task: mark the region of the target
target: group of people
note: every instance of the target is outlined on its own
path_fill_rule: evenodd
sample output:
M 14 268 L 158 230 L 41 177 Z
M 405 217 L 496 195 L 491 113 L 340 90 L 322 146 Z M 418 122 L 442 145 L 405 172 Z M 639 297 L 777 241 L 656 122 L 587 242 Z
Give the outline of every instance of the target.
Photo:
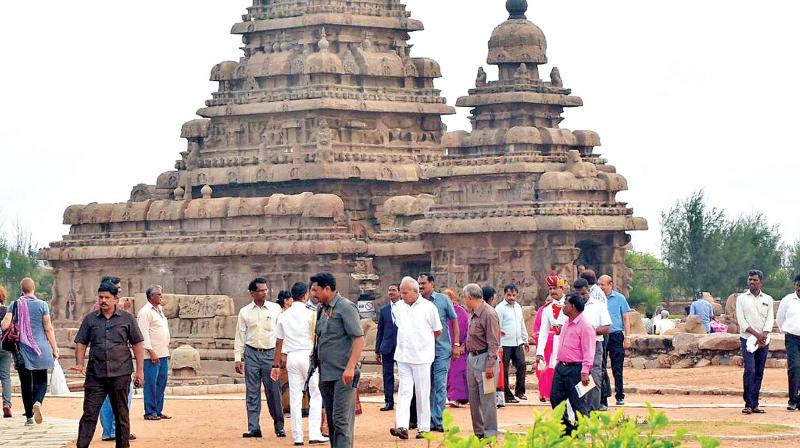
M 502 300 L 494 306 L 495 289 L 470 283 L 461 290 L 463 303 L 452 289 L 438 293 L 432 273 L 406 278 L 388 288 L 389 303 L 379 310 L 375 354 L 383 369 L 385 403 L 380 411 L 395 411 L 395 424 L 389 432 L 400 439 L 409 439 L 409 429 L 417 429 L 417 439 L 430 431 L 444 431 L 442 417 L 445 407 L 469 404 L 474 434 L 482 438 L 497 435 L 497 407 L 527 399 L 525 355 L 535 346 L 539 400 L 555 406 L 567 401 L 564 421 L 567 432 L 574 430 L 576 415 L 605 410 L 612 390 L 606 362 L 610 358 L 617 406 L 624 404 L 623 362 L 629 339 L 631 310 L 625 297 L 614 289 L 611 276 L 598 276 L 591 270 L 583 270 L 571 285 L 554 273 L 545 279 L 550 292 L 529 330 L 526 326 L 516 284 L 505 285 Z M 334 275 L 320 272 L 307 283 L 296 282 L 280 304 L 267 300 L 270 287 L 266 278 L 256 278 L 247 285 L 252 301 L 238 313 L 234 350 L 235 370 L 245 376 L 248 429 L 243 438 L 262 438 L 260 419 L 263 386 L 276 437 L 286 437 L 279 379 L 281 368 L 288 372 L 292 434 L 295 446 L 304 445 L 302 418 L 304 393 L 309 395 L 308 443 L 352 448 L 361 354 L 365 339 L 356 305 L 338 293 Z M 133 317 L 131 303 L 119 304 L 120 278 L 106 276 L 98 287 L 96 306 L 84 317 L 76 338 L 76 370 L 84 374 L 84 412 L 79 425 L 78 448 L 89 447 L 99 417 L 103 426 L 103 440 L 116 440 L 116 447 L 128 447 L 131 439 L 129 412 L 133 384 L 144 388 L 145 420 L 171 419 L 162 411 L 169 368 L 169 326 L 161 304 L 162 288 L 156 284 L 146 290 L 147 303 Z M 11 353 L 0 349 L 0 373 L 4 417 L 11 417 L 9 365 L 13 361 L 19 374 L 27 426 L 43 422 L 42 406 L 47 388 L 47 372 L 60 356 L 46 302 L 36 299 L 33 279 L 26 278 L 21 281 L 22 297 L 7 307 L 7 292 L 0 286 L 0 316 L 4 337 L 3 348 L 13 347 Z M 795 291 L 782 299 L 775 318 L 772 298 L 762 291 L 763 272 L 751 269 L 748 274 L 748 291 L 736 297 L 736 316 L 739 323 L 744 370 L 744 414 L 763 413 L 759 405 L 759 394 L 774 323 L 785 333 L 789 380 L 789 411 L 800 408 L 800 274 L 795 279 Z M 508 379 L 512 364 L 516 372 L 513 388 Z M 395 367 L 400 387 L 395 403 Z M 323 435 L 323 420 L 327 420 L 329 434 Z M 83 365 L 90 347 L 88 365 Z
M 495 305 L 495 289 L 489 286 L 467 285 L 462 289 L 463 307 L 453 290 L 436 291 L 434 275 L 422 272 L 416 279 L 408 277 L 388 288 L 389 303 L 379 310 L 375 351 L 377 360 L 383 367 L 385 404 L 381 411 L 395 411 L 395 426 L 390 429 L 391 434 L 401 439 L 409 439 L 409 429 L 416 429 L 418 439 L 430 431 L 443 431 L 442 416 L 446 404 L 460 406 L 469 403 L 474 434 L 482 438 L 497 434 L 497 407 L 527 399 L 525 384 L 527 354 L 535 344 L 537 361 L 535 369 L 538 378 L 540 402 L 550 400 L 553 407 L 568 399 L 574 412 L 586 414 L 592 410 L 606 410 L 611 388 L 606 371 L 606 360 L 610 355 L 617 405 L 624 404 L 623 366 L 630 328 L 629 313 L 631 309 L 623 295 L 614 290 L 612 277 L 604 275 L 598 279 L 592 270 L 583 270 L 569 289 L 566 280 L 554 274 L 545 279 L 550 291 L 546 303 L 538 309 L 533 327 L 528 331 L 521 306 L 518 302 L 519 288 L 513 284 L 505 285 L 501 301 Z M 590 375 L 595 385 L 586 396 L 575 396 L 575 386 L 582 381 L 589 385 Z M 395 365 L 399 380 L 397 404 L 394 399 Z M 511 365 L 516 369 L 513 388 L 509 380 Z

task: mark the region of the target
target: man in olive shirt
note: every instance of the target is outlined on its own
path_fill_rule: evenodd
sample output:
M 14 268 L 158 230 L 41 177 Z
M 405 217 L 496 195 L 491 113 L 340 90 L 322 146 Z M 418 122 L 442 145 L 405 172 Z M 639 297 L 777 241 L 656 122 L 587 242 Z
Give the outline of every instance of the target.
M 329 427 L 330 445 L 335 448 L 352 448 L 354 440 L 355 403 L 358 374 L 356 364 L 361 355 L 364 343 L 364 337 L 357 308 L 353 303 L 336 293 L 336 281 L 331 273 L 319 273 L 311 278 L 311 292 L 320 305 L 317 317 L 315 355 L 320 367 L 319 385 Z
M 128 448 L 130 443 L 130 430 L 128 396 L 133 368 L 130 348 L 132 345 L 137 365 L 133 380 L 136 386 L 143 385 L 143 365 L 144 359 L 143 338 L 135 317 L 117 307 L 117 288 L 112 284 L 107 282 L 101 284 L 98 290 L 98 298 L 99 310 L 88 314 L 84 319 L 75 340 L 76 345 L 76 367 L 72 369 L 86 375 L 84 390 L 84 412 L 79 424 L 77 448 L 88 448 L 94 435 L 100 410 L 104 400 L 108 395 L 114 413 L 116 426 L 116 448 Z M 83 368 L 86 350 L 91 345 L 88 368 Z
M 480 438 L 496 436 L 497 432 L 497 410 L 495 398 L 495 393 L 485 393 L 484 388 L 484 377 L 496 383 L 499 370 L 498 359 L 497 355 L 500 348 L 500 327 L 499 318 L 494 308 L 483 301 L 483 289 L 478 284 L 468 284 L 463 290 L 466 306 L 472 312 L 466 342 L 466 351 L 468 355 L 467 383 L 469 392 L 469 401 L 474 435 Z

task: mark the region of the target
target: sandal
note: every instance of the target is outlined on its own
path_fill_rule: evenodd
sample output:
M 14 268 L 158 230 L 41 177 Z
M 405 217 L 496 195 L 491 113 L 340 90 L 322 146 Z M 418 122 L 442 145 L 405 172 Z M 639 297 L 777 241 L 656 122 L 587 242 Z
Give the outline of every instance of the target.
M 749 415 L 753 413 L 753 411 L 751 408 L 747 407 L 746 407 L 741 410 L 742 414 Z

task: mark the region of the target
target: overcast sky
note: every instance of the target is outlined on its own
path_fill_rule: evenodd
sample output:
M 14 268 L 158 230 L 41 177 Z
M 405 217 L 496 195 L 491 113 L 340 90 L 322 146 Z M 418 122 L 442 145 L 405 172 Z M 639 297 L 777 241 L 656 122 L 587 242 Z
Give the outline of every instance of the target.
M 650 222 L 650 230 L 634 234 L 635 249 L 659 252 L 659 214 L 697 189 L 705 189 L 710 202 L 734 216 L 762 210 L 772 224 L 779 224 L 787 242 L 800 239 L 798 151 L 797 135 L 800 97 L 800 65 L 798 57 L 800 2 L 724 0 L 529 0 L 528 18 L 541 27 L 548 38 L 550 63 L 559 67 L 566 87 L 584 99 L 584 108 L 567 110 L 563 128 L 596 130 L 604 143 L 598 150 L 629 180 L 630 191 L 620 196 Z M 39 0 L 35 2 L 3 1 L 0 5 L 0 82 L 3 104 L 0 110 L 0 216 L 7 231 L 19 220 L 41 247 L 69 232 L 61 223 L 64 208 L 75 203 L 126 201 L 135 183 L 154 183 L 159 173 L 170 170 L 186 144 L 179 138 L 181 123 L 191 119 L 217 86 L 208 81 L 210 68 L 220 60 L 239 60 L 241 40 L 228 32 L 249 4 L 250 0 L 137 0 L 126 2 L 103 0 Z M 413 17 L 424 22 L 426 30 L 412 34 L 413 56 L 433 57 L 442 65 L 444 78 L 436 82 L 451 105 L 473 85 L 478 65 L 486 66 L 486 44 L 493 28 L 506 18 L 505 0 L 406 0 Z M 449 130 L 469 129 L 466 109 L 446 119 Z M 491 80 L 497 71 L 486 67 Z

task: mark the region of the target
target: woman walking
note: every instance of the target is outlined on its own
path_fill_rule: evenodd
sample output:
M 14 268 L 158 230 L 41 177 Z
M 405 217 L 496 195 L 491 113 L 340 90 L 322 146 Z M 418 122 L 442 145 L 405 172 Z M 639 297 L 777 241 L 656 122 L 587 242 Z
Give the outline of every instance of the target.
M 11 407 L 11 387 L 10 367 L 13 354 L 11 352 L 3 350 L 0 345 L 0 388 L 2 388 L 2 396 L 3 418 L 12 418 Z M 6 289 L 0 284 L 0 323 L 7 313 L 7 300 L 8 294 Z
M 16 365 L 20 380 L 23 403 L 25 409 L 26 425 L 41 424 L 43 420 L 42 405 L 47 389 L 47 371 L 54 367 L 54 359 L 58 359 L 59 353 L 47 303 L 35 297 L 35 282 L 30 278 L 24 278 L 21 282 L 22 297 L 12 304 L 0 325 L 4 331 L 14 325 L 19 333 L 19 354 Z

